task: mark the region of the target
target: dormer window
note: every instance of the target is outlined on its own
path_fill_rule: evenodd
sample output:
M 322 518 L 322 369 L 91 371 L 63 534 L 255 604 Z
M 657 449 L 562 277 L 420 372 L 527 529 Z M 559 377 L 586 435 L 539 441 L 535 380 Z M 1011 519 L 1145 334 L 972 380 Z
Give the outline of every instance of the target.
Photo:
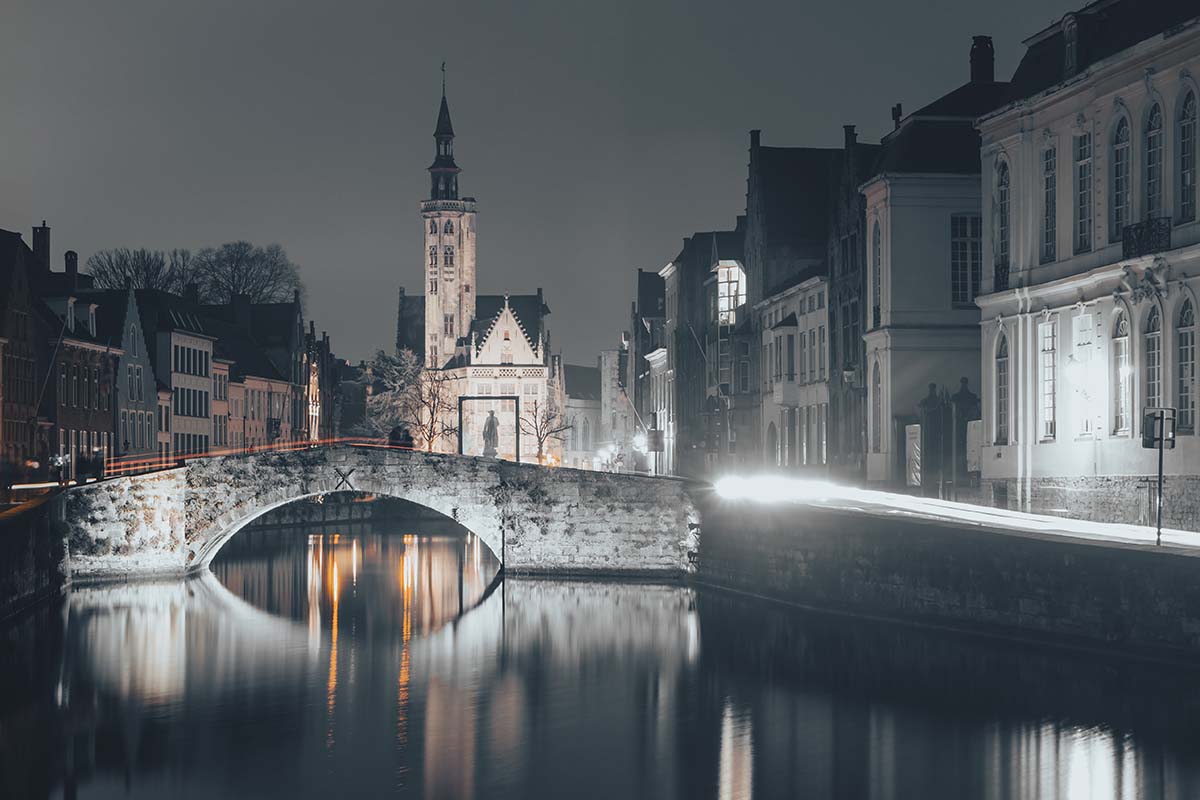
M 1063 21 L 1064 59 L 1064 77 L 1071 77 L 1078 71 L 1078 46 L 1077 23 L 1075 16 L 1068 15 Z

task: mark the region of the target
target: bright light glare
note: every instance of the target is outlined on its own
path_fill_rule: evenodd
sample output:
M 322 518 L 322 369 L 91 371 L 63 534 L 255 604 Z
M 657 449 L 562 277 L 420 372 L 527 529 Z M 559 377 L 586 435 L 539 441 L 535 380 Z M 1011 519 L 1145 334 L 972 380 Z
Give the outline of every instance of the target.
M 828 482 L 794 479 L 772 476 L 741 477 L 729 476 L 718 480 L 715 485 L 717 493 L 722 497 L 729 499 L 750 499 L 769 502 L 827 500 L 843 496 L 848 492 L 856 491 L 848 487 L 841 487 Z
M 1096 522 L 974 505 L 965 503 L 845 486 L 823 481 L 793 479 L 771 475 L 746 477 L 730 476 L 716 480 L 715 490 L 722 499 L 769 503 L 789 503 L 804 504 L 880 517 L 920 519 L 957 526 L 988 528 L 1009 533 L 1037 537 L 1064 537 L 1103 541 L 1155 545 L 1155 528 L 1129 524 Z M 1200 534 L 1163 528 L 1163 543 L 1176 546 L 1200 547 Z
M 635 450 L 642 453 L 646 453 L 648 445 L 647 434 L 640 432 L 633 437 L 633 441 L 632 443 Z

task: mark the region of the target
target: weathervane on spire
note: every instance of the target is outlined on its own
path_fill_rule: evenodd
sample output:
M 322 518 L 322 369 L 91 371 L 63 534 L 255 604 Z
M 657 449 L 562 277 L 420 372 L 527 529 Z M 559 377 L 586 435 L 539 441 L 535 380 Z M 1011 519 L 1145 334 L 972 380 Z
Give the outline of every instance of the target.
M 446 90 L 446 63 L 444 60 L 441 65 L 442 79 L 442 94 L 445 98 Z

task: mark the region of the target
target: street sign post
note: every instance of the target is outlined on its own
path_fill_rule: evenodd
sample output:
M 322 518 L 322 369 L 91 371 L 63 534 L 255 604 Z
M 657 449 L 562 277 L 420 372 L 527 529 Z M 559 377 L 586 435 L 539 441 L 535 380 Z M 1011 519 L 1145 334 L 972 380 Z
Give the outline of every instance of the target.
M 1156 546 L 1161 546 L 1163 498 L 1164 450 L 1175 448 L 1176 409 L 1168 407 L 1145 407 L 1143 411 L 1142 444 L 1144 448 L 1158 448 L 1157 496 L 1156 509 Z

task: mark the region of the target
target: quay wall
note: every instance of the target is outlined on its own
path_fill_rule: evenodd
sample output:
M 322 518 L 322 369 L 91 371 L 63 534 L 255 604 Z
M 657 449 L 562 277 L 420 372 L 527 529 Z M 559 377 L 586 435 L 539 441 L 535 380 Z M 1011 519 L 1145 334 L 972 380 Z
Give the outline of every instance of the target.
M 702 525 L 696 581 L 812 609 L 919 623 L 1075 647 L 1115 649 L 1149 656 L 1200 660 L 1200 558 L 1187 549 L 1103 543 L 825 509 L 791 503 L 769 504 L 709 496 L 701 503 Z
M 64 539 L 52 532 L 55 514 L 62 512 L 57 498 L 47 497 L 0 514 L 0 620 L 13 615 L 42 599 L 60 592 L 69 577 Z

